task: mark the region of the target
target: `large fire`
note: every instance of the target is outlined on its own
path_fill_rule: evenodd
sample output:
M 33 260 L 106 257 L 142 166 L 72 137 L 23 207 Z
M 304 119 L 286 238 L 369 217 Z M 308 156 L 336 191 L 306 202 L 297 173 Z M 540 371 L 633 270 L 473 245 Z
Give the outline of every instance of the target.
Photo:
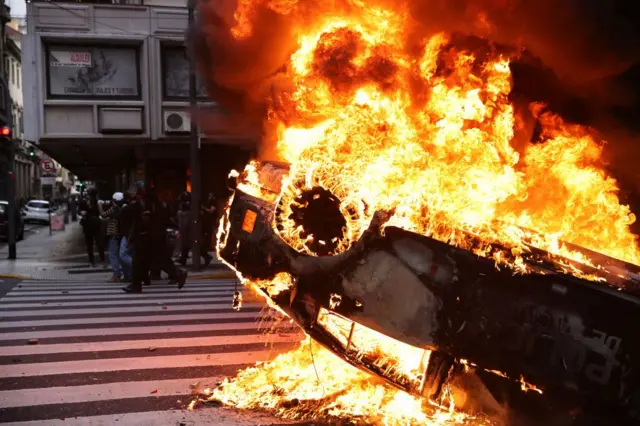
M 278 127 L 277 151 L 281 159 L 293 165 L 281 195 L 280 236 L 297 250 L 308 253 L 308 242 L 291 218 L 291 207 L 300 192 L 316 187 L 326 188 L 341 200 L 340 209 L 347 222 L 344 235 L 333 252 L 343 251 L 361 235 L 377 209 L 396 209 L 390 224 L 468 248 L 470 234 L 486 242 L 482 247 L 472 247 L 478 254 L 505 255 L 492 252 L 491 243 L 498 242 L 519 251 L 531 245 L 584 262 L 584 256 L 566 249 L 560 241 L 567 241 L 631 263 L 640 263 L 637 239 L 628 228 L 636 219 L 627 206 L 619 203 L 617 182 L 605 172 L 600 161 L 604 143 L 588 128 L 564 123 L 561 118 L 545 111 L 541 105 L 530 105 L 541 128 L 542 143 L 533 144 L 517 139 L 515 129 L 522 125 L 509 98 L 511 87 L 510 57 L 496 49 L 483 51 L 481 55 L 455 45 L 445 33 L 423 40 L 419 51 L 405 30 L 407 16 L 400 11 L 351 2 L 355 10 L 338 16 L 323 16 L 311 25 L 299 29 L 299 49 L 291 55 L 288 71 L 292 87 L 273 98 L 268 125 Z M 239 37 L 248 33 L 249 2 L 240 2 L 234 34 Z M 268 3 L 277 10 L 295 11 L 295 1 Z
M 398 4 L 349 0 L 344 7 L 329 7 L 312 20 L 300 19 L 295 29 L 299 41 L 286 66 L 287 85 L 272 92 L 267 127 L 277 129 L 277 155 L 292 166 L 279 195 L 262 193 L 253 163 L 244 172 L 244 190 L 279 203 L 275 229 L 282 239 L 300 252 L 315 254 L 310 248 L 315 243 L 330 246 L 329 255 L 345 251 L 363 234 L 376 210 L 394 211 L 388 225 L 396 226 L 459 246 L 506 263 L 521 273 L 528 269 L 520 258 L 532 246 L 585 263 L 591 260 L 563 245 L 565 241 L 635 264 L 640 264 L 640 249 L 629 227 L 636 218 L 619 200 L 617 182 L 607 174 L 601 162 L 603 143 L 591 129 L 567 123 L 535 103 L 528 109 L 541 131 L 537 143 L 530 143 L 530 134 L 523 139 L 525 117 L 519 117 L 509 95 L 512 88 L 510 65 L 518 51 L 481 43 L 465 43 L 455 36 L 441 33 L 415 40 L 409 14 Z M 324 351 L 305 344 L 298 350 L 282 356 L 272 363 L 245 371 L 215 393 L 218 399 L 240 407 L 267 407 L 293 418 L 316 411 L 330 416 L 346 414 L 365 421 L 385 424 L 442 423 L 464 421 L 448 411 L 442 418 L 427 413 L 419 400 L 377 382 Z M 321 187 L 337 198 L 345 221 L 341 234 L 330 241 L 318 241 L 293 220 L 302 193 Z M 295 0 L 239 0 L 235 16 L 236 23 L 231 32 L 238 41 L 252 35 L 252 18 L 258 8 L 267 8 L 278 14 L 295 16 L 305 5 Z M 325 372 L 316 377 L 312 355 Z M 311 398 L 315 405 L 299 408 Z

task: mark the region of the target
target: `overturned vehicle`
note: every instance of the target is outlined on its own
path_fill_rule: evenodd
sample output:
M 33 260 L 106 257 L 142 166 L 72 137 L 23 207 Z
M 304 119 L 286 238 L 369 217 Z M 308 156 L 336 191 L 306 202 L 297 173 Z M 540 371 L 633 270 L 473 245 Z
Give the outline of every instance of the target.
M 347 249 L 331 256 L 324 248 L 332 238 L 331 228 L 344 225 L 333 207 L 340 202 L 323 188 L 310 189 L 292 212 L 304 233 L 316 236 L 316 255 L 300 252 L 286 243 L 278 234 L 279 192 L 288 167 L 278 163 L 255 163 L 254 176 L 232 176 L 230 184 L 234 192 L 219 231 L 219 255 L 245 278 L 257 284 L 266 296 L 315 340 L 351 364 L 373 374 L 410 393 L 441 401 L 448 381 L 472 367 L 488 385 L 497 380 L 552 400 L 557 396 L 567 403 L 566 407 L 596 408 L 609 421 L 634 424 L 640 419 L 640 342 L 635 333 L 640 315 L 639 267 L 572 245 L 593 262 L 589 266 L 532 247 L 523 257 L 529 273 L 517 273 L 488 257 L 386 224 L 394 211 L 376 211 L 366 231 Z M 424 351 L 424 356 L 408 367 L 402 358 L 407 349 Z M 370 344 L 378 336 L 380 344 Z

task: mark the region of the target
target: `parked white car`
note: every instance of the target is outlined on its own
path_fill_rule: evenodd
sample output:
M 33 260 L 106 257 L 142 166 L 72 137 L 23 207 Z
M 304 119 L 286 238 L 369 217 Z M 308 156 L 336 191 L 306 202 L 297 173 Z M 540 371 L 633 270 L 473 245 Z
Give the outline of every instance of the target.
M 24 208 L 23 213 L 25 223 L 26 222 L 43 222 L 49 224 L 50 220 L 50 202 L 43 200 L 33 200 L 28 202 Z

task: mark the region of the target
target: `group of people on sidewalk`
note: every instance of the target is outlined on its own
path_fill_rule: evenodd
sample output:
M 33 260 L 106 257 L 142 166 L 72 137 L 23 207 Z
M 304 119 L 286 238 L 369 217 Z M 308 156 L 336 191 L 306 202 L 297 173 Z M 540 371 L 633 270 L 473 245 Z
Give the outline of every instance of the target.
M 100 202 L 95 191 L 90 192 L 88 199 L 80 205 L 81 220 L 90 264 L 95 265 L 94 243 L 97 247 L 101 262 L 105 262 L 104 242 L 103 238 L 106 234 L 109 253 L 109 259 L 113 273 L 110 282 L 126 282 L 130 284 L 122 289 L 128 293 L 141 293 L 143 284 L 150 285 L 152 279 L 159 279 L 161 271 L 165 271 L 169 277 L 170 283 L 177 283 L 179 289 L 184 286 L 187 275 L 185 270 L 177 268 L 172 259 L 173 249 L 167 235 L 167 228 L 179 227 L 181 235 L 181 253 L 179 261 L 182 265 L 186 265 L 190 248 L 189 240 L 190 216 L 187 211 L 190 206 L 190 197 L 188 193 L 182 194 L 176 218 L 172 215 L 169 206 L 158 198 L 154 188 L 148 188 L 142 183 L 136 183 L 128 193 L 116 192 L 107 206 Z M 215 210 L 215 200 L 211 194 L 202 207 L 203 234 L 201 250 L 206 266 L 214 259 L 209 253 Z

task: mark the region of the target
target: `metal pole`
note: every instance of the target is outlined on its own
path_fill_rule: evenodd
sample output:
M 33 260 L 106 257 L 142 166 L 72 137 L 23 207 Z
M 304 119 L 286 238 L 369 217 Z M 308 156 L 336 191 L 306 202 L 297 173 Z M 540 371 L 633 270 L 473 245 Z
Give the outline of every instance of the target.
M 191 211 L 192 261 L 195 270 L 201 270 L 200 254 L 201 240 L 201 226 L 200 217 L 201 201 L 200 203 L 201 193 L 200 152 L 200 145 L 198 127 L 194 116 L 197 106 L 196 69 L 195 59 L 193 55 L 189 55 L 190 59 L 189 64 L 189 95 L 191 111 L 190 153 L 191 185 Z M 195 12 L 196 0 L 189 0 L 188 5 L 188 17 L 189 29 L 195 24 Z
M 16 224 L 17 220 L 16 213 L 15 190 L 14 170 L 15 154 L 15 144 L 13 132 L 13 117 L 11 109 L 10 92 L 7 84 L 5 84 L 5 98 L 9 104 L 9 108 L 5 108 L 9 130 L 11 128 L 11 136 L 9 142 L 10 146 L 8 164 L 7 184 L 8 208 L 8 259 L 13 260 L 17 259 L 16 240 Z

